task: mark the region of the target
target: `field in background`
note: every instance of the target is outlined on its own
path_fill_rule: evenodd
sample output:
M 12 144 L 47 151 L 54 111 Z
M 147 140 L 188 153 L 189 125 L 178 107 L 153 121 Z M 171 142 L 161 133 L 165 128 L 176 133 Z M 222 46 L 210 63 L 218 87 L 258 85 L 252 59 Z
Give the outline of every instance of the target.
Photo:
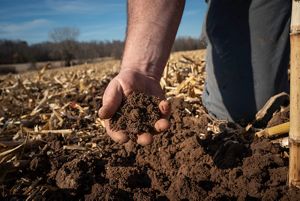
M 24 73 L 30 71 L 35 71 L 40 70 L 44 67 L 48 65 L 50 69 L 51 68 L 54 69 L 59 68 L 63 68 L 65 62 L 63 61 L 51 61 L 47 62 L 42 62 L 30 63 L 10 64 L 0 64 L 0 76 L 1 74 L 3 75 L 11 73 L 11 74 L 15 74 Z M 75 60 L 71 62 L 72 66 L 74 66 L 84 64 L 93 64 L 100 63 L 104 61 L 116 60 L 114 58 L 110 57 L 102 57 L 104 58 L 90 59 L 83 62 L 78 62 L 80 61 Z
M 4 64 L 0 65 L 0 76 L 3 75 L 11 73 L 12 74 L 27 73 L 30 71 L 34 71 L 32 72 L 40 70 L 44 67 L 48 65 L 48 70 L 62 68 L 68 71 L 68 68 L 72 69 L 83 68 L 97 68 L 104 69 L 113 67 L 113 69 L 118 68 L 119 64 L 120 64 L 120 60 L 112 58 L 113 57 L 104 57 L 106 58 L 101 58 L 88 60 L 82 64 L 78 64 L 77 65 L 78 61 L 74 61 L 72 66 L 70 67 L 63 67 L 64 62 L 62 61 L 39 62 L 32 64 L 33 63 L 15 64 Z M 198 57 L 199 58 L 205 59 L 205 50 L 196 50 L 192 51 L 184 51 L 176 52 L 172 53 L 170 57 L 170 61 L 178 59 L 181 55 L 185 55 L 192 58 Z

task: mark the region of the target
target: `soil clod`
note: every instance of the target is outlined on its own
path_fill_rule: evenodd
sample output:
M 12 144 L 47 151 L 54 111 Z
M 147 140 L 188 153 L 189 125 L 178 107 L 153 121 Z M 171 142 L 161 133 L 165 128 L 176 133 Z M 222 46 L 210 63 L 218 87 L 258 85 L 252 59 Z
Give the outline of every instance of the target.
M 130 138 L 134 140 L 136 139 L 136 135 L 142 133 L 154 133 L 155 129 L 154 128 L 155 122 L 161 117 L 160 111 L 158 106 L 159 102 L 159 98 L 157 97 L 145 95 L 146 94 L 134 92 L 124 99 L 120 108 L 110 120 L 111 129 L 116 131 L 121 130 L 126 130 L 128 133 Z

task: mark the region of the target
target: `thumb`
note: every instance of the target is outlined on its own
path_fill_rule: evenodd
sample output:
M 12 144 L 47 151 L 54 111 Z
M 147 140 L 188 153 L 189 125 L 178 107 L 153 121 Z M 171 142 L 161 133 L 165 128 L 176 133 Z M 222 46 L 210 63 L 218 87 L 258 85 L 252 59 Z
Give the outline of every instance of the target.
M 119 82 L 115 79 L 113 79 L 109 84 L 106 89 L 103 96 L 103 104 L 99 111 L 99 115 L 100 119 L 108 119 L 112 117 L 118 109 L 121 104 L 122 100 L 123 93 L 122 92 L 122 88 Z

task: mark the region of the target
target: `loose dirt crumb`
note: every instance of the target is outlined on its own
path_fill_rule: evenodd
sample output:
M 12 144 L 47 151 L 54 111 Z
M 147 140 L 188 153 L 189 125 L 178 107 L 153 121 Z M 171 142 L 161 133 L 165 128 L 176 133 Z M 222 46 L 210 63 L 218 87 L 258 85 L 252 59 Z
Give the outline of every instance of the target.
M 135 92 L 131 94 L 125 99 L 124 99 L 121 106 L 114 116 L 110 120 L 112 130 L 125 130 L 129 132 L 129 136 L 131 139 L 135 139 L 137 134 L 147 132 L 154 133 L 154 125 L 156 121 L 160 118 L 160 111 L 158 106 L 159 102 L 159 98 L 157 97 L 145 95 L 144 93 L 139 93 Z
M 289 121 L 289 115 L 290 111 L 289 107 L 284 108 L 283 110 L 278 112 L 274 114 L 270 121 L 268 122 L 267 127 L 270 127 L 278 125 Z

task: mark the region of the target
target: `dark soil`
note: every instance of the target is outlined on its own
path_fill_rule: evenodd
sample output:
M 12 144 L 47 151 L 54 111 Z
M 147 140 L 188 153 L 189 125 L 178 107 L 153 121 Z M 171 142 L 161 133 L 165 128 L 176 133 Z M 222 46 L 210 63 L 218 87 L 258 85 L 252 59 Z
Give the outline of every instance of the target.
M 138 93 L 134 92 L 123 100 L 120 108 L 111 119 L 110 123 L 112 130 L 126 130 L 129 134 L 130 138 L 134 140 L 136 139 L 136 135 L 144 132 L 153 133 L 154 131 L 154 125 L 156 121 L 160 118 L 160 111 L 158 106 L 159 102 L 159 98 L 152 96 L 148 96 L 143 93 Z
M 283 108 L 280 112 L 276 112 L 268 123 L 267 126 L 267 127 L 271 127 L 276 125 L 284 123 L 289 121 L 289 115 L 290 111 L 289 107 L 285 107 L 287 108 Z
M 287 156 L 288 151 L 277 144 L 273 144 L 267 139 L 255 139 L 253 133 L 247 132 L 232 124 L 227 124 L 221 133 L 215 134 L 208 130 L 208 125 L 213 123 L 206 114 L 196 117 L 192 107 L 181 99 L 174 99 L 172 103 L 171 126 L 168 131 L 155 135 L 153 145 L 143 147 L 131 141 L 124 145 L 115 144 L 105 133 L 105 129 L 94 125 L 97 115 L 95 111 L 100 107 L 98 94 L 102 94 L 106 85 L 95 85 L 93 92 L 88 95 L 64 97 L 69 101 L 91 106 L 87 112 L 91 119 L 85 118 L 74 112 L 71 119 L 63 124 L 62 128 L 74 128 L 75 132 L 69 135 L 49 134 L 43 136 L 39 143 L 23 149 L 19 161 L 18 170 L 13 172 L 0 166 L 1 171 L 6 171 L 5 179 L 1 178 L 0 200 L 133 200 L 223 200 L 300 200 L 300 191 L 294 189 L 288 190 L 287 183 L 288 160 Z M 65 147 L 74 144 L 83 149 L 66 149 Z M 143 109 L 147 104 L 136 99 L 134 104 L 139 104 Z M 151 129 L 144 125 L 141 129 Z M 86 132 L 86 136 L 81 136 L 82 132 Z M 157 100 L 146 101 L 152 103 Z M 153 119 L 158 118 L 156 114 Z M 143 116 L 139 118 L 147 118 Z

